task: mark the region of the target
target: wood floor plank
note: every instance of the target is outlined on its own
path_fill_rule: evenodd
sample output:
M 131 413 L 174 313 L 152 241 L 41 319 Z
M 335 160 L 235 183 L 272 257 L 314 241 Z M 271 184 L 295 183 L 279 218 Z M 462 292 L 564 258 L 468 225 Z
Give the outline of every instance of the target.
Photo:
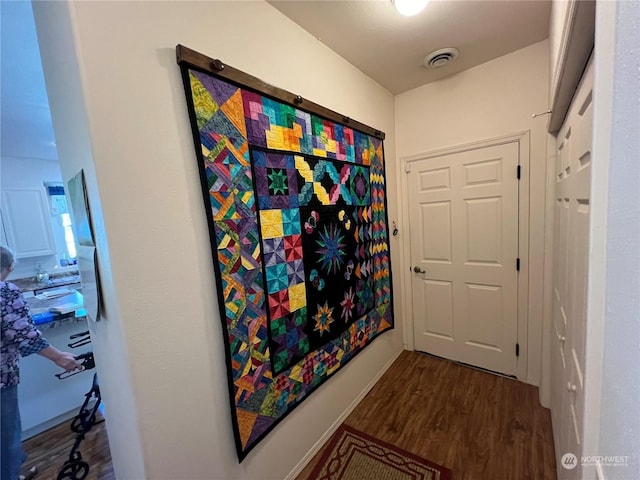
M 23 475 L 33 466 L 37 466 L 39 472 L 34 480 L 50 480 L 55 479 L 68 457 L 77 435 L 70 429 L 71 420 L 46 431 L 23 442 L 23 448 L 28 456 L 23 468 Z M 90 470 L 85 480 L 115 480 L 115 475 L 112 466 L 105 423 L 95 424 L 86 435 L 80 446 L 80 450 L 83 460 L 89 464 Z
M 539 404 L 537 388 L 517 381 L 416 352 L 404 351 L 376 385 L 348 417 L 344 423 L 368 434 L 451 469 L 455 480 L 556 480 L 556 474 L 550 412 Z M 311 480 L 310 474 L 321 455 L 320 451 L 298 476 L 296 480 Z

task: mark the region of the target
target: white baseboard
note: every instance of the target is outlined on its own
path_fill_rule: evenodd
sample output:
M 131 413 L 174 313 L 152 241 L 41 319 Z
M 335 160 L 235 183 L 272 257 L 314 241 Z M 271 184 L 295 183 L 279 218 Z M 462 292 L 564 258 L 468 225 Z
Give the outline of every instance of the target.
M 75 417 L 79 413 L 80 405 L 78 407 L 51 419 L 27 429 L 22 432 L 22 440 L 28 439 L 43 432 Z
M 404 350 L 402 348 L 393 356 L 364 388 L 329 428 L 285 478 L 284 480 L 294 480 L 313 458 L 329 439 L 333 434 L 360 402 L 369 392 L 388 369 Z

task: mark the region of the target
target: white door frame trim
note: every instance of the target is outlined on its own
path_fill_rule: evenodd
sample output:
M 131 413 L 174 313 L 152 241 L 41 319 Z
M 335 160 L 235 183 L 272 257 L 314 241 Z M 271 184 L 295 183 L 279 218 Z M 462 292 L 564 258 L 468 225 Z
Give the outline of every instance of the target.
M 398 199 L 400 205 L 408 205 L 409 199 L 407 174 L 411 171 L 411 163 L 445 155 L 460 153 L 480 148 L 495 146 L 511 143 L 517 143 L 519 148 L 519 164 L 521 168 L 521 179 L 519 185 L 519 238 L 518 249 L 520 260 L 520 273 L 518 277 L 518 329 L 517 340 L 520 346 L 520 354 L 517 360 L 517 378 L 522 381 L 527 380 L 528 350 L 528 324 L 529 260 L 529 209 L 530 199 L 529 194 L 530 130 L 507 135 L 434 150 L 426 152 L 400 157 L 399 165 L 401 169 Z M 402 254 L 400 259 L 401 273 L 401 280 L 403 285 L 401 302 L 406 313 L 403 323 L 403 334 L 405 347 L 410 350 L 415 350 L 415 345 L 413 323 L 413 310 L 411 282 L 411 257 L 410 234 L 402 237 Z M 409 231 L 411 223 L 407 207 L 401 210 L 401 222 Z M 533 357 L 539 358 L 539 353 Z

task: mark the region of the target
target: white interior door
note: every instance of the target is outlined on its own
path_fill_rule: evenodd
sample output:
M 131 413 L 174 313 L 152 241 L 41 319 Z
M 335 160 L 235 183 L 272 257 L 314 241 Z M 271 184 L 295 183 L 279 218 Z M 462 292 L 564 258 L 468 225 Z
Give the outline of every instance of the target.
M 593 77 L 592 68 L 590 63 L 575 95 L 567 117 L 557 137 L 554 258 L 553 319 L 555 339 L 553 351 L 552 414 L 560 479 L 581 478 L 580 458 L 582 450 L 584 399 L 584 377 L 586 306 L 588 260 L 592 124 L 592 99 Z M 576 455 L 575 466 L 561 463 L 566 453 Z
M 517 311 L 518 202 L 518 182 L 516 174 L 519 161 L 518 143 L 513 142 L 412 162 L 408 175 L 412 270 L 413 316 L 415 349 L 507 374 L 516 375 Z

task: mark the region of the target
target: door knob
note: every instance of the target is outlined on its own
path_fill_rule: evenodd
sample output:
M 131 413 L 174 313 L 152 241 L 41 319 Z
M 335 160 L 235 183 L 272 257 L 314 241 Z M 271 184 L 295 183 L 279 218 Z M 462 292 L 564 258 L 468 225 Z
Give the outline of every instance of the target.
M 426 271 L 417 266 L 415 266 L 413 270 L 416 273 L 422 273 L 420 274 L 426 273 Z

